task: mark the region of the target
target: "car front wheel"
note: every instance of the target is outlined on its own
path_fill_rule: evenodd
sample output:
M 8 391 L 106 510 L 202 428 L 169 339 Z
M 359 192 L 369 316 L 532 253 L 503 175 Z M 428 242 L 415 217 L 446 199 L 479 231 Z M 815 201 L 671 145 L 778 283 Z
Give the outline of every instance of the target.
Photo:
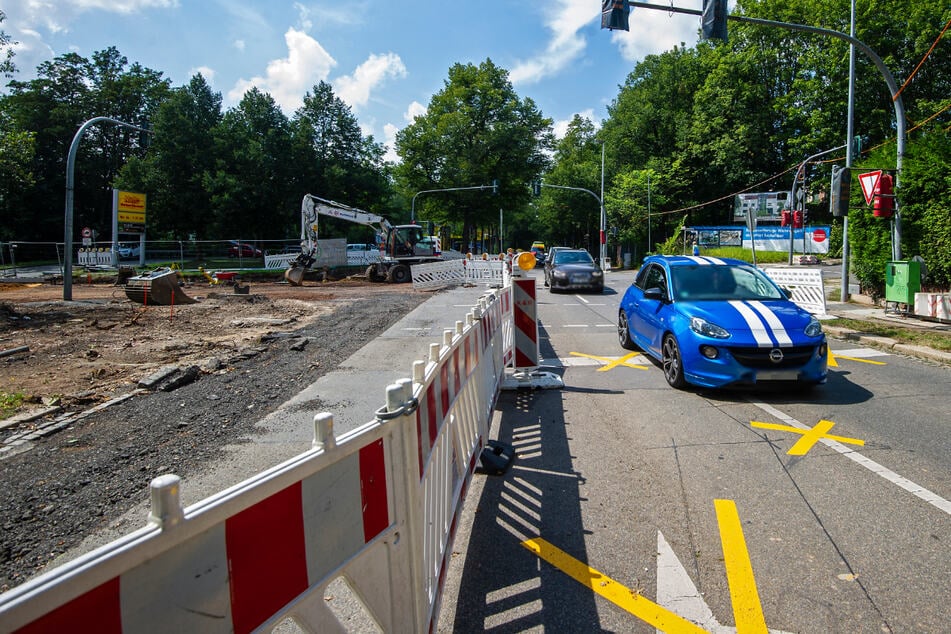
M 631 337 L 630 334 L 628 318 L 625 312 L 621 309 L 618 316 L 618 337 L 620 346 L 627 350 L 636 350 L 638 349 Z
M 662 364 L 666 380 L 669 385 L 677 389 L 682 389 L 686 387 L 687 383 L 684 376 L 683 361 L 680 349 L 676 339 L 673 335 L 669 334 L 664 337 L 662 348 Z

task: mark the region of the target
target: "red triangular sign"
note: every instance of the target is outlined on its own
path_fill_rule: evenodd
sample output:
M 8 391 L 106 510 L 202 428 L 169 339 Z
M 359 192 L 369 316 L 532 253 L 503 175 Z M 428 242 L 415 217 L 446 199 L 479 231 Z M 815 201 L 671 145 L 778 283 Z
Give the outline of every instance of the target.
M 872 199 L 883 171 L 880 170 L 858 175 L 864 197 L 867 205 L 872 204 Z

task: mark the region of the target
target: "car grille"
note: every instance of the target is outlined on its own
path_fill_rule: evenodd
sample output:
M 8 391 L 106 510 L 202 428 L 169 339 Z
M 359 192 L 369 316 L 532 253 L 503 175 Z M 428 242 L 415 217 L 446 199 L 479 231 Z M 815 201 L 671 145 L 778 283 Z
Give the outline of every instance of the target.
M 731 347 L 727 349 L 737 362 L 746 367 L 756 369 L 770 369 L 793 368 L 805 365 L 814 354 L 815 346 L 798 346 L 794 347 L 781 347 L 783 358 L 778 364 L 770 358 L 770 352 L 776 348 L 770 347 Z

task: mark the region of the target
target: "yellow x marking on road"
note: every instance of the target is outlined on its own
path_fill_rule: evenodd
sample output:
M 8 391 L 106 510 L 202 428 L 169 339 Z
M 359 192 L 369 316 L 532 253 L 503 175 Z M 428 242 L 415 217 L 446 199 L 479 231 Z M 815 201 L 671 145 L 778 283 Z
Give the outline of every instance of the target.
M 602 372 L 610 370 L 621 365 L 635 369 L 648 370 L 647 366 L 629 363 L 630 360 L 640 355 L 638 352 L 632 352 L 619 358 L 609 357 L 604 357 L 576 352 L 570 352 L 571 355 L 597 360 L 606 364 L 596 371 Z
M 832 435 L 827 433 L 836 423 L 826 420 L 820 420 L 812 429 L 803 429 L 787 425 L 754 421 L 750 423 L 752 427 L 802 434 L 801 438 L 793 445 L 787 453 L 788 455 L 799 456 L 805 455 L 814 444 L 824 438 L 844 443 L 864 446 L 864 440 Z
M 839 367 L 838 359 L 844 359 L 852 361 L 877 365 L 886 365 L 886 363 L 884 362 L 861 358 L 838 355 L 835 355 L 830 349 L 828 356 L 828 367 Z

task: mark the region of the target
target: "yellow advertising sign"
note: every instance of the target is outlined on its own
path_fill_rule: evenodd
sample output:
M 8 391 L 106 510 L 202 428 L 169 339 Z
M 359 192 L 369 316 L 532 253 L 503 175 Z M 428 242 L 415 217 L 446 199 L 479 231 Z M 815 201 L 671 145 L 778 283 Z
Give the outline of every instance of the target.
M 132 223 L 145 224 L 146 206 L 146 194 L 142 193 L 126 192 L 120 190 L 118 193 L 118 202 L 117 206 L 118 220 L 121 223 Z

